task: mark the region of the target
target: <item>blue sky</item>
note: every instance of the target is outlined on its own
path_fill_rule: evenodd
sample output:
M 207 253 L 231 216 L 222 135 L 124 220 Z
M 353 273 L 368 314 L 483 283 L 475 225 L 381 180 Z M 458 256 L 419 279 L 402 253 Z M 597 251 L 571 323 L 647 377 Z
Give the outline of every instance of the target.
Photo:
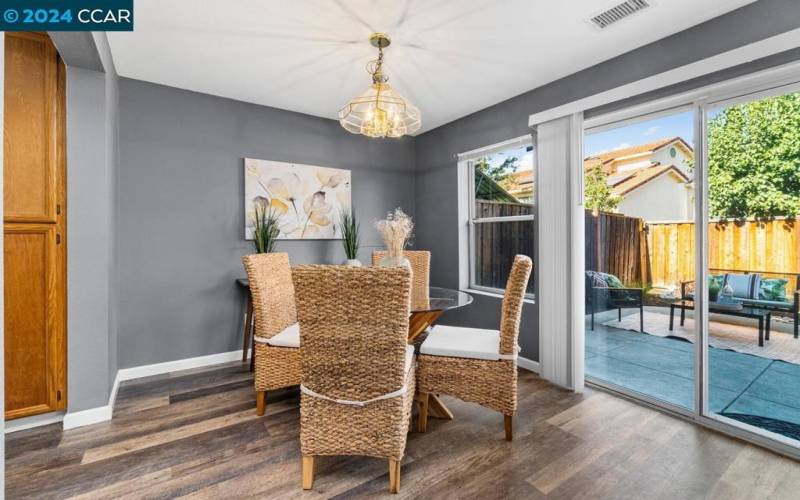
M 665 138 L 679 136 L 694 148 L 694 137 L 693 126 L 694 112 L 690 110 L 684 112 L 648 120 L 622 127 L 586 135 L 584 142 L 584 152 L 587 157 L 594 154 L 655 141 Z M 532 169 L 532 152 L 527 151 L 523 147 L 494 154 L 489 159 L 490 164 L 501 164 L 507 156 L 514 156 L 520 159 L 519 171 Z M 720 110 L 716 110 L 710 116 L 717 114 Z
M 657 118 L 614 129 L 586 135 L 584 143 L 584 150 L 585 156 L 655 141 L 664 138 L 679 136 L 694 147 L 693 118 L 693 110 L 681 113 Z

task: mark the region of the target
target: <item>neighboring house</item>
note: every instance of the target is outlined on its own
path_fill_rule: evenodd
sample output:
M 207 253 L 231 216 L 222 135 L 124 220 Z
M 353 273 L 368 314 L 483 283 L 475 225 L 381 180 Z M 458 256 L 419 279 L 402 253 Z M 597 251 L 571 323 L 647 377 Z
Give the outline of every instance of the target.
M 693 218 L 693 186 L 691 170 L 694 158 L 693 150 L 689 144 L 680 137 L 672 137 L 649 143 L 597 154 L 587 157 L 584 161 L 584 169 L 588 171 L 595 168 L 602 168 L 608 177 L 607 181 L 613 193 L 622 198 L 617 210 L 621 214 L 641 218 L 648 221 L 665 220 L 688 220 Z M 533 171 L 524 171 L 514 174 L 505 189 L 520 201 L 532 201 L 534 192 Z
M 521 202 L 528 203 L 533 203 L 534 199 L 533 169 L 513 173 L 506 182 L 507 191 Z

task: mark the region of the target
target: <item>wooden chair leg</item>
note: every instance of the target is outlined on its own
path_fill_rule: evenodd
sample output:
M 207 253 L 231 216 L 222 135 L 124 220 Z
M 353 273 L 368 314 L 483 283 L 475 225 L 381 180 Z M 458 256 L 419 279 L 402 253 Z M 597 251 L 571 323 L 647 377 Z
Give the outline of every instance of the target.
M 312 489 L 314 478 L 314 469 L 315 465 L 313 456 L 302 456 L 302 487 L 304 490 L 308 490 Z
M 265 412 L 266 400 L 266 391 L 256 391 L 257 413 L 258 416 L 263 416 Z
M 400 461 L 391 459 L 389 459 L 389 491 L 391 494 L 395 494 L 399 493 L 400 487 Z
M 513 441 L 513 423 L 512 425 L 513 420 L 512 416 L 508 415 L 504 415 L 505 433 L 505 437 L 507 441 Z
M 419 393 L 419 404 L 420 402 L 418 421 L 418 431 L 421 433 L 425 433 L 427 428 L 428 415 L 429 403 L 429 393 Z

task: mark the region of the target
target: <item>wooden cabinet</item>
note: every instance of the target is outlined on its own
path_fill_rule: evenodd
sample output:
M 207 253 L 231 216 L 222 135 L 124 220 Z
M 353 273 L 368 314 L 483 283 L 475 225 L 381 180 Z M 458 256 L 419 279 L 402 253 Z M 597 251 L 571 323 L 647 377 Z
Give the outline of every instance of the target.
M 65 68 L 47 34 L 7 32 L 5 36 L 4 144 L 4 247 L 5 349 L 5 417 L 11 419 L 66 408 L 66 270 L 65 137 Z

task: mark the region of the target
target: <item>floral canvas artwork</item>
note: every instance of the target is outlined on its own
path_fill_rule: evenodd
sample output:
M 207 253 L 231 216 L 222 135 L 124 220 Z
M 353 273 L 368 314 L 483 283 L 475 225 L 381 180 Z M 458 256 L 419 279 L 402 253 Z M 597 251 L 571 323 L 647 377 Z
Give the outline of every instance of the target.
M 336 223 L 339 219 L 341 213 L 349 211 L 351 206 L 351 170 L 346 170 L 274 161 L 245 158 L 245 239 L 253 239 L 252 231 L 256 210 L 265 210 L 278 216 L 280 231 L 279 239 L 341 239 Z

